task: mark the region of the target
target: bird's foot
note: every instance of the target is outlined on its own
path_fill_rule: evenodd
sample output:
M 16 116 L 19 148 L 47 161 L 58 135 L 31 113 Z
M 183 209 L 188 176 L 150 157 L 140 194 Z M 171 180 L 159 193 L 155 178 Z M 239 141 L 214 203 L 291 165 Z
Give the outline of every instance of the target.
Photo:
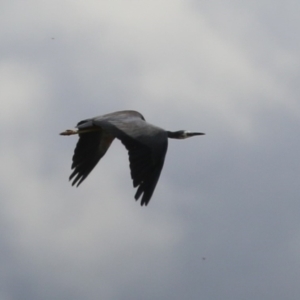
M 66 136 L 71 135 L 78 134 L 78 130 L 67 130 L 59 134 L 62 135 Z

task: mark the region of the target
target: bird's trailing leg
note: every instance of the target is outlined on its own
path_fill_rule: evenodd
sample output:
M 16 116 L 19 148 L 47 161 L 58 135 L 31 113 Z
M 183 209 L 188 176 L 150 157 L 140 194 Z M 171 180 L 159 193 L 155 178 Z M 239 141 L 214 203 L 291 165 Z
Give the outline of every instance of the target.
M 66 130 L 63 132 L 59 134 L 62 135 L 66 136 L 71 135 L 77 134 L 80 132 L 76 129 L 74 130 Z
M 101 128 L 94 126 L 90 127 L 89 127 L 85 129 L 76 129 L 70 130 L 70 129 L 63 131 L 65 132 L 60 133 L 60 135 L 64 135 L 65 136 L 79 134 L 94 132 L 98 131 L 99 133 L 102 129 Z

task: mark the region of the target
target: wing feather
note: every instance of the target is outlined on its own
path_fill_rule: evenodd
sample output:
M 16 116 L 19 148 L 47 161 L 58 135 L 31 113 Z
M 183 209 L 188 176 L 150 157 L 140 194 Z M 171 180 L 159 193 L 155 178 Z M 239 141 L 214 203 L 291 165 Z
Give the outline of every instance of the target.
M 141 205 L 147 205 L 149 202 L 152 196 L 156 186 L 162 170 L 167 149 L 167 138 L 163 138 L 159 144 L 158 143 L 159 149 L 156 148 L 157 144 L 155 141 L 152 146 L 146 145 L 136 140 L 128 138 L 120 137 L 121 141 L 128 150 L 129 160 L 129 164 L 131 172 L 131 177 L 133 181 L 133 186 L 138 187 L 137 191 L 135 195 L 135 199 L 138 200 L 142 195 L 141 201 Z
M 160 128 L 147 123 L 144 118 L 140 113 L 133 111 L 121 111 L 81 121 L 76 126 L 83 131 L 79 135 L 79 139 L 74 152 L 72 167 L 73 171 L 69 180 L 73 180 L 72 185 L 79 185 L 89 174 L 106 152 L 114 138 L 118 138 L 127 149 L 129 157 L 129 163 L 133 185 L 137 190 L 134 198 L 138 201 L 141 196 L 141 205 L 147 205 L 152 197 L 163 167 L 168 144 L 167 132 Z M 88 132 L 92 126 L 93 130 Z
M 72 180 L 72 185 L 76 184 L 77 188 L 86 178 L 104 155 L 113 141 L 114 137 L 104 132 L 99 127 L 99 131 L 86 132 L 79 134 L 79 139 L 77 143 L 76 147 L 74 151 L 72 166 L 73 171 L 68 180 Z

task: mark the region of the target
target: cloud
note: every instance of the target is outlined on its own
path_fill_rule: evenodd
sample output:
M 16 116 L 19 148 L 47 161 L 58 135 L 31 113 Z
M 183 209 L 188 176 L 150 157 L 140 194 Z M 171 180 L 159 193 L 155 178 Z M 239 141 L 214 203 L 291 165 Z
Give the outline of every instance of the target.
M 268 2 L 205 3 L 197 1 L 133 1 L 39 2 L 32 0 L 25 4 L 15 0 L 5 4 L 0 14 L 1 58 L 0 62 L 1 134 L 0 162 L 2 167 L 0 187 L 0 290 L 2 299 L 99 299 L 183 299 L 257 298 L 272 299 L 295 299 L 299 293 L 298 274 L 299 254 L 298 179 L 299 75 L 298 44 L 291 29 L 297 28 L 298 22 L 291 2 L 275 3 L 271 12 Z M 170 130 L 188 129 L 206 132 L 206 136 L 185 141 L 170 141 L 164 169 L 149 207 L 142 207 L 134 201 L 126 150 L 117 140 L 80 189 L 72 188 L 68 182 L 72 153 L 77 140 L 73 137 L 63 138 L 58 133 L 73 126 L 82 119 L 122 109 L 135 109 L 141 112 L 149 122 Z

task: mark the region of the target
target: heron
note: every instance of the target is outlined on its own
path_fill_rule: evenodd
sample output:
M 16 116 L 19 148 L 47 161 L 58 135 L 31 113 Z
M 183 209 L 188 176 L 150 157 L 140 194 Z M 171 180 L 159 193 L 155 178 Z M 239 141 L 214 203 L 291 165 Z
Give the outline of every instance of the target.
M 107 151 L 115 138 L 119 139 L 126 148 L 128 152 L 130 170 L 134 188 L 137 188 L 135 196 L 137 202 L 141 196 L 141 206 L 148 204 L 152 196 L 160 176 L 163 167 L 168 145 L 168 138 L 175 139 L 182 139 L 205 134 L 200 132 L 192 132 L 184 130 L 174 131 L 167 131 L 159 127 L 153 125 L 145 121 L 143 115 L 136 111 L 130 110 L 123 110 L 83 120 L 78 123 L 74 130 L 67 130 L 59 134 L 64 136 L 75 135 L 79 135 L 79 139 L 75 148 L 71 166 L 72 172 L 69 178 L 72 182 L 72 186 L 76 185 L 78 187 L 87 177 Z

